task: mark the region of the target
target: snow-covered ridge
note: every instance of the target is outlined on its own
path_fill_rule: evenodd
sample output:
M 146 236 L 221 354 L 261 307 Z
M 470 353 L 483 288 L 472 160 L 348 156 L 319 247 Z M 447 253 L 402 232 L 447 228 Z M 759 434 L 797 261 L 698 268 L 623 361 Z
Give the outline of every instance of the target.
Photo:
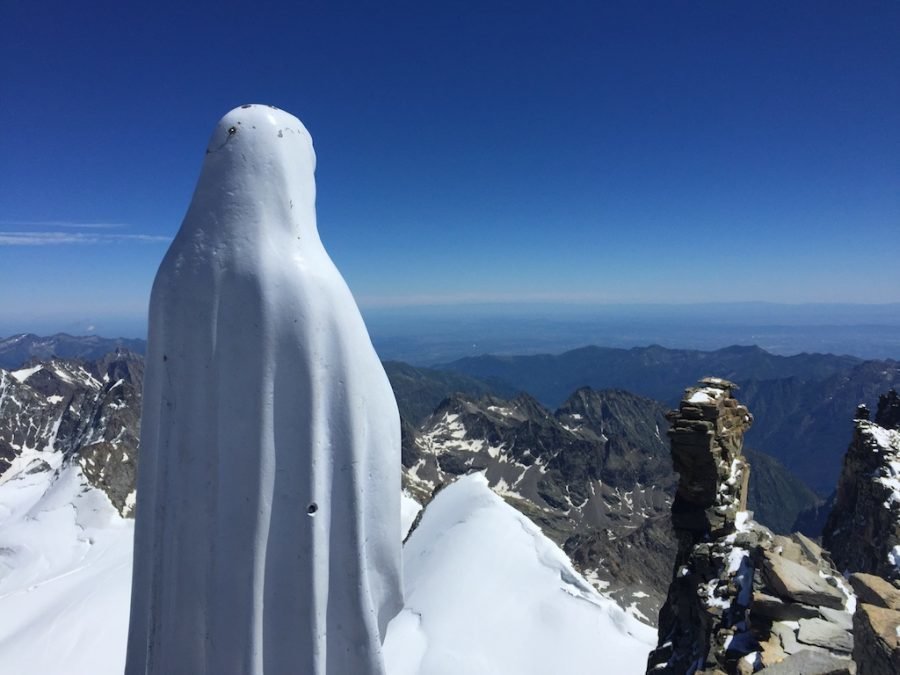
M 653 630 L 595 591 L 574 569 L 564 553 L 540 532 L 539 528 L 492 492 L 482 474 L 465 476 L 441 491 L 430 505 L 404 549 L 405 609 L 391 624 L 384 647 L 391 675 L 543 675 L 547 673 L 594 674 L 600 662 L 607 673 L 643 673 L 646 655 L 656 638 Z
M 132 491 L 140 413 L 140 387 L 143 369 L 142 359 L 128 352 L 116 352 L 96 361 L 51 359 L 11 372 L 0 369 L 0 476 L 4 475 L 18 456 L 31 450 L 54 449 L 64 458 L 79 462 L 88 480 L 105 491 L 120 511 L 127 512 L 126 497 Z
M 565 554 L 525 517 L 491 493 L 482 475 L 471 475 L 448 486 L 432 502 L 404 548 L 407 605 L 389 627 L 385 645 L 388 675 L 544 675 L 550 672 L 594 674 L 599 661 L 615 673 L 641 673 L 655 633 L 595 590 L 573 569 Z M 74 675 L 118 675 L 123 671 L 131 576 L 133 521 L 121 517 L 102 492 L 89 486 L 77 464 L 63 462 L 59 452 L 28 451 L 0 485 L 0 618 L 0 673 L 64 673 Z M 406 495 L 404 503 L 405 522 L 410 522 L 419 506 Z
M 0 673 L 64 673 L 74 675 L 121 673 L 124 662 L 131 572 L 133 522 L 121 517 L 103 492 L 89 486 L 77 463 L 65 461 L 60 452 L 29 450 L 19 455 L 0 481 L 0 618 Z

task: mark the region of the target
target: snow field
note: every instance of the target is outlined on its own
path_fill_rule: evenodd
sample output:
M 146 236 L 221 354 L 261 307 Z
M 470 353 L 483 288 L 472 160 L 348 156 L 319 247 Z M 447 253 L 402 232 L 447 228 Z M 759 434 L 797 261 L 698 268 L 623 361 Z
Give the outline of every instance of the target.
M 490 491 L 483 476 L 476 474 L 462 478 L 438 493 L 404 549 L 405 608 L 388 627 L 384 650 L 389 675 L 544 675 L 549 672 L 587 673 L 643 673 L 647 654 L 655 643 L 655 632 L 597 592 L 574 571 L 564 554 L 532 523 Z M 123 671 L 130 597 L 133 521 L 121 518 L 102 492 L 87 486 L 76 463 L 28 473 L 38 460 L 59 462 L 59 453 L 33 452 L 0 482 L 0 675 L 39 673 L 75 675 L 118 675 Z M 404 534 L 421 507 L 408 495 L 401 495 Z

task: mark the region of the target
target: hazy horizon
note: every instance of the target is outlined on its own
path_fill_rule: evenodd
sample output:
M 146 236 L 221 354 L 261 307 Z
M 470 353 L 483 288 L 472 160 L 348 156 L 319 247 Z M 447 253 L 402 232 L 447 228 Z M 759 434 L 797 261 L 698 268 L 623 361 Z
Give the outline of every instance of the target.
M 363 315 L 379 355 L 386 360 L 399 360 L 421 365 L 433 365 L 469 355 L 555 353 L 589 345 L 630 348 L 656 344 L 670 348 L 711 350 L 736 345 L 755 345 L 781 356 L 805 352 L 847 354 L 863 358 L 900 359 L 900 303 L 878 304 L 822 303 L 791 304 L 755 302 L 749 303 L 635 304 L 598 305 L 532 304 L 484 304 L 390 308 L 363 308 Z M 11 322 L 0 317 L 0 338 L 27 332 L 43 336 L 59 333 L 146 339 L 146 323 L 138 320 Z

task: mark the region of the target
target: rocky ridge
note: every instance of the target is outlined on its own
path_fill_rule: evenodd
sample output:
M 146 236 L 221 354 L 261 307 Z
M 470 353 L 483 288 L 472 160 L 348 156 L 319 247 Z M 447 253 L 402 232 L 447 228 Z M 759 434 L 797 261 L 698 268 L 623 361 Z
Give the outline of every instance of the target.
M 894 389 L 880 397 L 875 420 L 869 421 L 870 413 L 864 405 L 859 407 L 855 421 L 853 437 L 846 454 L 832 510 L 823 533 L 823 543 L 831 551 L 836 562 L 842 570 L 867 572 L 891 579 L 900 579 L 900 397 Z
M 144 360 L 127 350 L 118 350 L 94 361 L 55 359 L 33 362 L 14 371 L 0 370 L 0 481 L 10 468 L 32 472 L 51 468 L 41 454 L 55 451 L 63 456 L 63 466 L 76 461 L 88 483 L 103 490 L 120 513 L 130 515 L 134 502 L 134 482 L 140 426 L 140 407 Z
M 752 520 L 752 514 L 745 510 L 749 467 L 742 453 L 743 437 L 752 422 L 752 415 L 733 397 L 734 383 L 711 377 L 686 390 L 678 409 L 669 414 L 672 461 L 680 477 L 672 512 L 678 548 L 667 600 L 659 616 L 659 645 L 648 658 L 648 673 L 808 673 L 847 673 L 855 668 L 850 656 L 853 649 L 852 616 L 857 600 L 822 548 L 802 534 L 777 535 Z
M 886 675 L 900 672 L 900 397 L 894 389 L 880 396 L 874 421 L 869 420 L 870 412 L 865 406 L 860 406 L 854 421 L 854 433 L 846 455 L 835 498 L 823 535 L 823 542 L 831 549 L 836 563 L 847 574 L 858 597 L 857 609 L 853 618 L 853 630 L 856 641 L 853 653 L 860 675 Z

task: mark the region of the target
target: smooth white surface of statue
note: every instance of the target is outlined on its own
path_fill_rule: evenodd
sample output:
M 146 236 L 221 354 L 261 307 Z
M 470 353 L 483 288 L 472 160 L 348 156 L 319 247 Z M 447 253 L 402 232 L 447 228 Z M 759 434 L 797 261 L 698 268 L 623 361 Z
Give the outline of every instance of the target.
M 233 109 L 216 125 L 187 215 L 157 274 L 151 297 L 139 465 L 132 600 L 126 673 L 217 675 L 236 673 L 363 675 L 383 672 L 381 645 L 387 624 L 402 607 L 400 521 L 400 427 L 395 399 L 350 291 L 320 242 L 315 215 L 315 156 L 310 135 L 297 118 L 270 106 L 252 105 Z

